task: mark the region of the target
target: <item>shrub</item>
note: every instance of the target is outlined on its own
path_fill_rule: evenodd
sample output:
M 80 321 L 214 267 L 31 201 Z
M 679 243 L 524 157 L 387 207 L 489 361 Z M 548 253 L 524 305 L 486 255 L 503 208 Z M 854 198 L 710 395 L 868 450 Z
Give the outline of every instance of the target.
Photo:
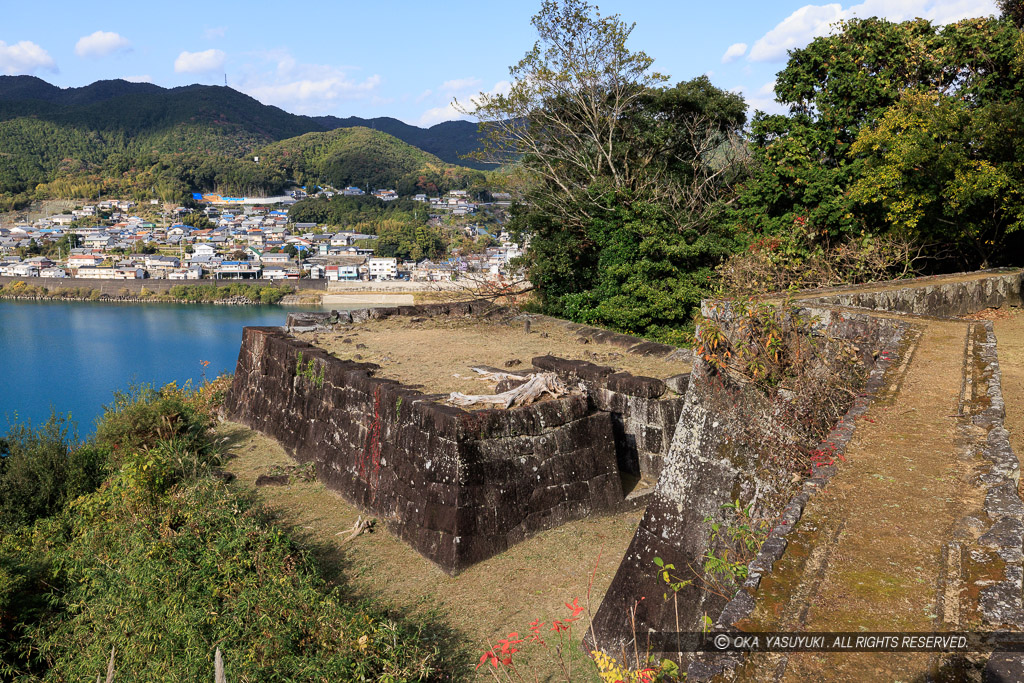
M 192 451 L 206 455 L 211 447 L 206 434 L 213 424 L 213 417 L 186 399 L 188 393 L 172 383 L 158 390 L 149 385 L 136 385 L 123 392 L 115 392 L 113 404 L 105 407 L 105 412 L 97 424 L 96 442 L 109 446 L 116 454 L 130 453 L 151 448 L 161 441 L 178 438 Z
M 449 680 L 466 659 L 435 644 L 440 640 L 437 626 L 393 618 L 377 606 L 354 600 L 323 580 L 311 556 L 257 506 L 255 498 L 206 475 L 217 456 L 212 437 L 213 412 L 230 378 L 225 376 L 194 390 L 172 384 L 159 390 L 140 385 L 118 394 L 100 422 L 94 443 L 74 450 L 57 424 L 34 433 L 26 427 L 3 450 L 17 453 L 38 442 L 56 453 L 38 467 L 62 454 L 77 463 L 64 488 L 70 492 L 86 489 L 109 460 L 101 458 L 109 449 L 118 468 L 99 488 L 47 508 L 55 513 L 0 537 L 0 679 L 91 680 L 105 669 L 113 646 L 118 681 L 197 680 L 210 676 L 216 647 L 224 653 L 228 680 Z
M 111 646 L 115 647 L 118 681 L 199 680 L 211 674 L 214 648 L 224 651 L 229 680 L 423 680 L 434 678 L 445 661 L 423 628 L 393 619 L 370 605 L 354 603 L 322 580 L 312 559 L 258 509 L 253 498 L 210 478 L 200 478 L 154 497 L 136 487 L 128 466 L 95 493 L 77 500 L 60 516 L 43 521 L 30 533 L 0 541 L 0 567 L 11 568 L 7 602 L 26 598 L 24 587 L 39 589 L 38 574 L 58 590 L 49 591 L 50 607 L 34 610 L 35 622 L 23 625 L 27 638 L 8 645 L 7 660 L 21 672 L 58 673 L 59 680 L 87 680 L 105 669 Z M 34 566 L 18 565 L 18 552 L 30 544 L 42 553 Z
M 721 290 L 733 296 L 760 296 L 770 292 L 780 292 L 790 288 L 811 288 L 871 282 L 917 276 L 921 250 L 905 240 L 889 236 L 865 236 L 832 245 L 816 243 L 799 219 L 786 237 L 762 237 L 751 243 L 746 251 L 732 255 L 716 269 L 721 279 Z
M 43 426 L 34 431 L 29 424 L 14 424 L 5 440 L 0 440 L 0 532 L 9 532 L 38 518 L 53 514 L 69 501 L 93 490 L 107 477 L 107 452 L 103 447 L 91 446 L 76 447 L 73 427 L 66 417 L 53 415 Z

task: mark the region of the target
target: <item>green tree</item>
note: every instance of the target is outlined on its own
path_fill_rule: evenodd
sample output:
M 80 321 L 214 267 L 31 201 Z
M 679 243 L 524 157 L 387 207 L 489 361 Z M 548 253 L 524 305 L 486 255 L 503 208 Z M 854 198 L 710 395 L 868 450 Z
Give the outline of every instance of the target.
M 206 214 L 200 211 L 193 211 L 181 218 L 180 223 L 191 226 L 197 229 L 209 229 L 215 227 L 214 223 L 209 218 Z
M 1024 4 L 1019 0 L 997 0 L 997 3 L 1000 8 L 1003 17 L 1013 22 L 1019 28 L 1024 30 Z
M 967 265 L 994 266 L 1010 255 L 1005 244 L 1024 224 L 1024 110 L 1019 103 L 995 103 L 976 108 L 961 100 L 929 93 L 909 94 L 889 109 L 874 126 L 863 129 L 850 151 L 865 157 L 864 173 L 851 185 L 850 198 L 863 205 L 881 207 L 887 228 L 924 244 L 942 244 Z
M 1013 135 L 1013 120 L 996 125 L 995 112 L 1009 116 L 1022 95 L 1020 31 L 1007 20 L 971 19 L 942 27 L 920 20 L 898 23 L 874 18 L 846 21 L 835 34 L 816 39 L 805 48 L 793 51 L 776 84 L 777 101 L 790 106 L 790 116 L 757 114 L 753 120 L 750 137 L 754 163 L 751 177 L 744 183 L 729 214 L 728 227 L 751 240 L 770 234 L 791 241 L 798 231 L 801 244 L 792 247 L 808 252 L 863 235 L 895 231 L 924 241 L 933 259 L 959 253 L 958 267 L 975 267 L 990 260 L 976 247 L 992 237 L 1012 233 L 1014 208 L 990 206 L 992 220 L 983 228 L 981 195 L 957 193 L 960 208 L 938 206 L 950 201 L 952 189 L 941 168 L 956 174 L 968 166 L 953 163 L 949 147 L 934 159 L 936 176 L 896 158 L 898 148 L 912 155 L 929 155 L 924 137 L 884 143 L 881 137 L 927 125 L 919 96 L 929 96 L 939 109 L 932 113 L 960 131 L 945 128 L 966 155 L 963 161 L 995 163 L 1007 174 L 1017 152 L 993 140 L 967 139 L 972 135 Z M 902 174 L 909 182 L 901 199 L 896 191 L 896 175 L 883 180 L 883 172 Z M 881 190 L 888 183 L 887 197 L 870 196 L 870 186 Z M 897 207 L 915 193 L 914 211 Z M 913 226 L 900 222 L 913 214 L 919 216 Z M 967 257 L 959 249 L 967 241 L 973 245 Z M 968 118 L 951 117 L 955 109 Z M 865 142 L 854 146 L 861 134 Z
M 487 139 L 481 157 L 496 162 L 518 161 L 517 204 L 513 209 L 512 229 L 529 238 L 528 273 L 546 312 L 678 341 L 701 296 L 709 292 L 711 269 L 731 248 L 731 237 L 716 231 L 714 216 L 727 199 L 745 152 L 735 137 L 745 122 L 745 105 L 739 96 L 719 90 L 703 77 L 667 88 L 666 77 L 653 71 L 653 60 L 642 52 L 631 51 L 626 44 L 633 28 L 616 15 L 605 17 L 583 0 L 547 1 L 532 21 L 540 40 L 510 72 L 515 80 L 507 94 L 479 95 L 474 113 Z

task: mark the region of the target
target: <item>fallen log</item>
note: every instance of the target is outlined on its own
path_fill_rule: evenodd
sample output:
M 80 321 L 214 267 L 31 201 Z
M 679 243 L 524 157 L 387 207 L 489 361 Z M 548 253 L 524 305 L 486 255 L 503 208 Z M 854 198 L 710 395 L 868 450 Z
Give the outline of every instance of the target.
M 448 398 L 451 403 L 459 406 L 482 405 L 491 405 L 502 406 L 506 409 L 516 405 L 528 405 L 541 399 L 546 394 L 556 399 L 569 393 L 568 387 L 553 373 L 541 373 L 533 376 L 525 383 L 502 393 L 490 395 L 468 395 L 453 391 Z

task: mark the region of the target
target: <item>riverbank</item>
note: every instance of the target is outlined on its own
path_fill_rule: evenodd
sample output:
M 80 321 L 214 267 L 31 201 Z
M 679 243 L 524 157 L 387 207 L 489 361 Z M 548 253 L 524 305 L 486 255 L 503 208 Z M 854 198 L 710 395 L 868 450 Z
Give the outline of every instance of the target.
M 226 285 L 204 284 L 175 284 L 161 291 L 153 291 L 143 286 L 136 289 L 125 287 L 113 291 L 108 287 L 96 287 L 91 283 L 60 287 L 53 289 L 23 280 L 17 280 L 0 285 L 0 299 L 38 301 L 91 301 L 131 303 L 204 303 L 222 305 L 260 305 L 281 303 L 288 296 L 296 297 L 296 289 L 289 285 L 255 285 L 236 283 Z M 319 303 L 318 292 L 308 296 L 309 301 L 293 301 L 288 303 L 310 303 L 314 305 Z
M 55 301 L 101 301 L 127 303 L 173 302 L 184 303 L 216 303 L 228 305 L 246 305 L 271 304 L 352 308 L 358 307 L 411 305 L 439 300 L 449 300 L 454 296 L 476 298 L 480 291 L 468 282 L 410 282 L 406 281 L 336 282 L 309 280 L 290 280 L 286 282 L 252 281 L 202 281 L 186 283 L 156 279 L 120 281 L 71 278 L 17 278 L 0 276 L 0 300 Z
M 234 297 L 227 299 L 208 301 L 196 301 L 151 297 L 146 298 L 134 296 L 113 296 L 105 294 L 101 294 L 95 297 L 90 296 L 86 297 L 24 296 L 6 295 L 0 294 L 0 300 L 35 302 L 69 302 L 73 301 L 88 302 L 101 302 L 135 304 L 142 303 L 164 303 L 242 306 L 287 305 L 281 301 L 276 304 L 268 304 L 258 301 L 254 301 L 245 297 Z M 300 301 L 297 305 L 303 305 Z

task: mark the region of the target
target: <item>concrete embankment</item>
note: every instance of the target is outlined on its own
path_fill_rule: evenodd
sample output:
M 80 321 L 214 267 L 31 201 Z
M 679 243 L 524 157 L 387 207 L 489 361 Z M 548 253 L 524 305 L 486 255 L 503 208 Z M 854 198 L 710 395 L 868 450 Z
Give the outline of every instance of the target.
M 345 306 L 380 305 L 413 305 L 416 301 L 413 293 L 395 293 L 361 292 L 359 293 L 326 293 L 322 295 L 322 302 L 324 306 L 337 305 Z

